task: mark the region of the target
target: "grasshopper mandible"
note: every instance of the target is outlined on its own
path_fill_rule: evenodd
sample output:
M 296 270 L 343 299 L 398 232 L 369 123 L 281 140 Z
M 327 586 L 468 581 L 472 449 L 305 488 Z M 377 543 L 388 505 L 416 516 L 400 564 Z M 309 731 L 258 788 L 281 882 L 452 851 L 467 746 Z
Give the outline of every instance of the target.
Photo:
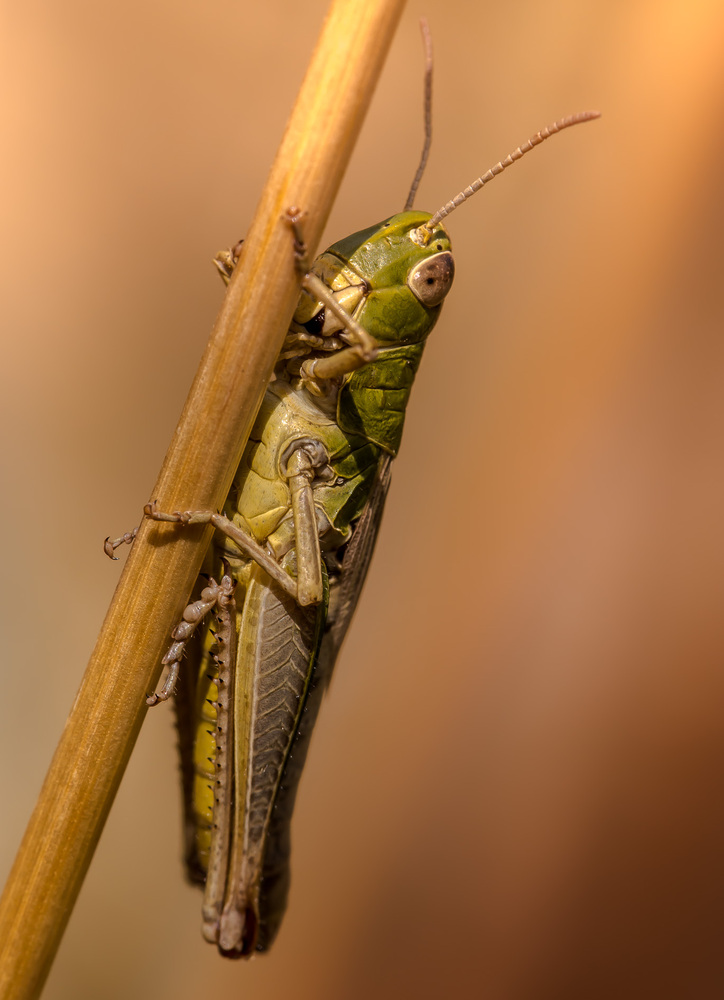
M 599 116 L 588 111 L 560 120 L 535 135 L 433 214 L 411 210 L 429 148 L 431 75 L 430 38 L 423 27 L 427 48 L 425 138 L 422 157 L 403 212 L 332 245 L 306 269 L 300 211 L 289 209 L 290 247 L 304 273 L 299 303 L 223 511 L 162 512 L 150 503 L 143 512 L 149 519 L 180 524 L 212 523 L 216 530 L 205 564 L 206 583 L 171 635 L 174 640 L 162 663 L 169 669 L 162 689 L 148 698 L 150 705 L 167 699 L 176 691 L 186 823 L 186 864 L 190 879 L 205 884 L 201 932 L 228 957 L 246 956 L 271 945 L 284 912 L 289 881 L 289 829 L 296 790 L 314 720 L 367 573 L 389 485 L 391 463 L 399 449 L 407 403 L 423 349 L 454 279 L 454 258 L 442 219 L 499 173 L 553 133 Z M 215 259 L 225 281 L 229 280 L 240 245 Z M 107 554 L 133 535 L 106 542 Z M 217 623 L 213 631 L 205 619 L 212 611 Z M 189 654 L 185 671 L 179 672 L 182 655 Z

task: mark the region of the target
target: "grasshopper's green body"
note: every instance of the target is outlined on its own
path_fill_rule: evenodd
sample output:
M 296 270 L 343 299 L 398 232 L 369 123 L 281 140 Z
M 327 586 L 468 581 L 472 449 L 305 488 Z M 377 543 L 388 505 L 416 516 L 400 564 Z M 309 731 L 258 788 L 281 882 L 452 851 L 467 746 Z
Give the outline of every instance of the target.
M 308 552 L 301 551 L 291 496 L 289 464 L 296 449 L 311 457 L 310 483 L 316 529 L 313 543 L 321 555 L 323 581 L 321 600 L 303 606 L 280 587 L 224 533 L 217 532 L 206 567 L 217 579 L 224 570 L 236 583 L 237 642 L 231 679 L 219 678 L 219 639 L 208 628 L 196 648 L 196 661 L 178 692 L 187 821 L 187 856 L 190 876 L 203 881 L 210 870 L 223 882 L 224 915 L 219 915 L 220 899 L 204 908 L 204 934 L 229 955 L 264 949 L 272 940 L 285 906 L 288 881 L 289 825 L 297 784 L 317 706 L 351 616 L 368 567 L 389 480 L 389 464 L 399 448 L 408 398 L 427 336 L 434 325 L 454 273 L 448 236 L 440 225 L 423 246 L 410 236 L 431 217 L 426 213 L 406 212 L 332 246 L 311 268 L 337 300 L 378 343 L 377 356 L 354 371 L 332 379 L 300 378 L 300 364 L 344 350 L 344 326 L 310 293 L 303 291 L 272 383 L 267 390 L 223 513 L 229 522 L 262 545 L 293 579 Z M 218 782 L 230 781 L 230 814 L 222 835 L 215 834 Z M 229 703 L 219 724 L 219 688 L 225 688 Z M 214 846 L 214 836 L 230 842 Z
M 598 117 L 598 112 L 581 112 L 542 130 L 431 216 L 409 210 L 337 243 L 317 258 L 303 282 L 298 307 L 222 514 L 206 511 L 163 513 L 150 504 L 145 513 L 154 520 L 213 524 L 217 529 L 205 568 L 212 578 L 172 634 L 175 641 L 163 661 L 170 669 L 164 688 L 150 703 L 167 698 L 177 682 L 179 662 L 189 643 L 191 665 L 180 678 L 177 701 L 185 801 L 187 861 L 190 877 L 205 884 L 202 933 L 227 956 L 246 955 L 270 946 L 283 913 L 288 889 L 289 826 L 298 780 L 318 705 L 359 596 L 372 553 L 389 482 L 390 463 L 399 449 L 408 398 L 427 338 L 455 275 L 449 239 L 439 221 L 527 151 L 563 128 Z M 216 608 L 216 631 L 194 632 L 206 614 Z M 219 257 L 226 278 L 234 252 Z M 289 222 L 295 227 L 300 215 L 289 209 Z M 105 545 L 108 552 L 132 535 Z

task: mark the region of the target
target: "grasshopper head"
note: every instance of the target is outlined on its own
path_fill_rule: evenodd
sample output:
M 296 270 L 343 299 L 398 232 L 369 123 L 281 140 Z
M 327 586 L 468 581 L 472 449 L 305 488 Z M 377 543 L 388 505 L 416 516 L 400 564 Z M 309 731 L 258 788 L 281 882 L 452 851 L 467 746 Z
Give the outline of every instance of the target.
M 435 226 L 424 245 L 416 236 L 431 217 L 427 212 L 409 211 L 391 217 L 377 225 L 352 235 L 331 246 L 325 256 L 330 255 L 361 279 L 368 290 L 358 320 L 381 345 L 410 344 L 424 341 L 437 319 L 444 299 L 453 283 L 454 263 L 449 237 L 441 225 Z

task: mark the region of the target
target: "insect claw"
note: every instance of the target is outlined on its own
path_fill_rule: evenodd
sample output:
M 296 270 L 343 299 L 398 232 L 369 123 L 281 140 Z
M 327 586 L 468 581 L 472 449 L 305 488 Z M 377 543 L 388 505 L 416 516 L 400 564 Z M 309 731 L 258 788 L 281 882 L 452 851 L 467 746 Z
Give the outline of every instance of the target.
M 220 274 L 225 284 L 228 285 L 234 270 L 237 264 L 242 245 L 244 241 L 241 238 L 234 246 L 220 252 L 213 258 L 213 262 Z
M 103 547 L 106 555 L 116 562 L 118 557 L 113 556 L 113 552 L 124 543 L 130 545 L 134 540 L 138 532 L 138 528 L 134 528 L 132 532 L 126 532 L 118 538 L 112 540 L 109 535 L 104 541 Z

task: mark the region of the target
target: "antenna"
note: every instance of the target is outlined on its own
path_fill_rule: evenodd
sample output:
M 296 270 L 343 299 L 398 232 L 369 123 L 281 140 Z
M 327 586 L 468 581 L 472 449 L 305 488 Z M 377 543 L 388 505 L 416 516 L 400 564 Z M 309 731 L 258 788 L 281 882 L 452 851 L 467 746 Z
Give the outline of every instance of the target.
M 425 55 L 424 98 L 424 121 L 425 137 L 421 157 L 403 211 L 411 210 L 428 158 L 432 137 L 431 114 L 432 92 L 433 57 L 431 36 L 426 18 L 421 18 L 420 23 Z
M 418 231 L 425 230 L 429 236 L 437 223 L 465 201 L 474 195 L 479 189 L 536 146 L 554 134 L 574 125 L 598 118 L 601 113 L 597 111 L 585 111 L 561 119 L 538 132 L 503 160 L 498 163 L 434 213 L 430 219 Z

